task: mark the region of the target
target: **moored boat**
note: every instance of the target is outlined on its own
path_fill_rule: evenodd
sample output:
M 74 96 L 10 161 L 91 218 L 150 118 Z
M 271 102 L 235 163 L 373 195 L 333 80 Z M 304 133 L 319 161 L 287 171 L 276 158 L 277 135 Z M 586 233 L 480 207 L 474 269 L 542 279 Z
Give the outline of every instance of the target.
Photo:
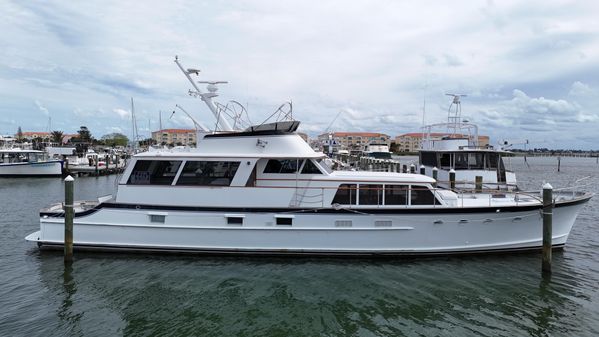
M 17 148 L 12 148 L 10 149 L 0 149 L 0 176 L 11 177 L 53 176 L 60 176 L 62 173 L 62 161 L 49 159 L 48 158 L 46 153 L 42 151 L 32 150 L 28 150 Z
M 538 195 L 514 191 L 470 193 L 437 187 L 435 180 L 424 175 L 403 173 L 351 171 L 334 171 L 327 165 L 325 153 L 315 151 L 296 133 L 300 122 L 288 119 L 265 123 L 237 131 L 229 127 L 224 131 L 199 134 L 197 148 L 157 149 L 133 155 L 119 181 L 115 195 L 103 197 L 93 202 L 77 202 L 74 207 L 74 248 L 118 250 L 252 254 L 368 255 L 408 255 L 473 253 L 540 249 L 542 242 L 542 204 Z M 553 244 L 558 248 L 565 244 L 580 209 L 593 195 L 585 192 L 556 193 L 553 220 Z M 64 241 L 64 213 L 62 204 L 56 204 L 40 211 L 40 230 L 25 238 L 43 247 L 61 246 Z M 211 96 L 201 96 L 210 108 L 214 90 Z M 223 116 L 215 111 L 216 119 Z

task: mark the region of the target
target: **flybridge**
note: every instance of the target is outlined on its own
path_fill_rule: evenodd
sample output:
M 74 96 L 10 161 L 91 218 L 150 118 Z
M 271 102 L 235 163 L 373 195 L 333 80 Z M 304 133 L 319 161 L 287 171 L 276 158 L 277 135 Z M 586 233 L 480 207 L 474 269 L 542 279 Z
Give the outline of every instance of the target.
M 193 68 L 184 68 L 179 61 L 177 55 L 174 61 L 194 88 L 194 90 L 189 90 L 189 95 L 195 97 L 199 97 L 208 107 L 216 119 L 216 125 L 212 131 L 196 121 L 190 114 L 183 110 L 192 120 L 200 133 L 198 140 L 207 136 L 215 137 L 224 136 L 228 137 L 232 136 L 257 135 L 286 134 L 295 132 L 299 126 L 299 122 L 294 120 L 292 112 L 293 110 L 292 103 L 288 102 L 281 104 L 276 111 L 260 124 L 254 125 L 250 120 L 246 109 L 243 105 L 236 101 L 232 100 L 225 104 L 218 103 L 213 100 L 217 95 L 218 85 L 229 83 L 226 81 L 194 81 L 190 75 L 199 76 L 200 70 Z M 207 84 L 206 88 L 207 92 L 203 92 L 196 83 Z M 270 123 L 266 123 L 273 118 L 277 121 Z

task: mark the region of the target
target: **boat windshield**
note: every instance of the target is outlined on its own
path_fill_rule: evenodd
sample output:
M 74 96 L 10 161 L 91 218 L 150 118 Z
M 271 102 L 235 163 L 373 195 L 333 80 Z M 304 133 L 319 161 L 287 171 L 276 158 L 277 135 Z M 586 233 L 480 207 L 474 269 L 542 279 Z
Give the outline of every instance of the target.
M 322 159 L 318 159 L 317 162 L 321 168 L 322 168 L 329 174 L 333 172 L 333 171 L 329 165 L 321 158 Z

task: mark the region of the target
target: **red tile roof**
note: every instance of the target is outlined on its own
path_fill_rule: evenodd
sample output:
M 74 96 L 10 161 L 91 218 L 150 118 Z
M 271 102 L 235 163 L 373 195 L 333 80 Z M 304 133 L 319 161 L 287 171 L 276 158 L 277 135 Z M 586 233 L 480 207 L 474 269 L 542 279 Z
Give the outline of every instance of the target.
M 157 132 L 164 133 L 195 133 L 195 129 L 161 129 L 163 130 L 154 131 L 153 133 Z
M 384 137 L 389 137 L 388 135 L 380 133 L 364 132 L 334 132 L 331 134 L 335 137 L 359 136 L 364 137 L 381 137 L 386 136 Z M 324 133 L 326 134 L 322 134 L 319 136 L 325 136 L 329 134 Z

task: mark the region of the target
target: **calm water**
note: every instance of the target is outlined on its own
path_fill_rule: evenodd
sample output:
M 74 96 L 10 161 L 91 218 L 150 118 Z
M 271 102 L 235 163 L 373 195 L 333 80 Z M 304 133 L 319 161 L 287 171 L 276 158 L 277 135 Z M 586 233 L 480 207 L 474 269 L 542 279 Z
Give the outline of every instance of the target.
M 554 255 L 554 272 L 550 281 L 540 278 L 540 256 L 536 254 L 397 260 L 293 259 L 139 255 L 133 254 L 77 254 L 71 269 L 65 270 L 60 252 L 41 252 L 22 238 L 39 228 L 37 209 L 64 198 L 61 179 L 0 179 L 0 336 L 187 336 L 529 336 L 599 336 L 599 197 L 592 199 L 579 216 L 565 250 Z M 557 173 L 557 160 L 553 158 L 528 158 L 528 167 L 522 158 L 514 158 L 513 164 L 522 187 L 538 190 L 546 179 L 556 187 L 566 186 L 580 178 L 588 190 L 596 191 L 599 184 L 599 166 L 594 159 L 562 158 L 562 173 Z M 114 191 L 113 177 L 76 179 L 76 199 L 91 199 Z

